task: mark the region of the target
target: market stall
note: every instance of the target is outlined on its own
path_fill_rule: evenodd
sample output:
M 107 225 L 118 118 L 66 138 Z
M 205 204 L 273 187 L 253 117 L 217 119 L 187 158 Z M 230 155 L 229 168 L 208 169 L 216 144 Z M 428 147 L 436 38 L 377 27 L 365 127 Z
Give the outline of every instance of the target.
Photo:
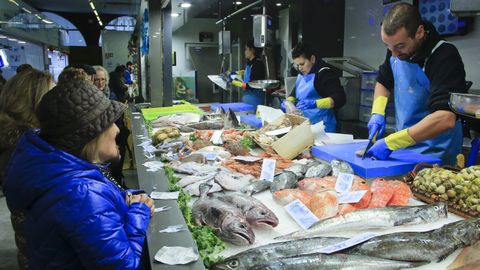
M 475 243 L 480 237 L 475 218 L 468 222 L 464 219 L 478 216 L 477 180 L 480 169 L 474 166 L 465 169 L 415 168 L 417 163 L 434 164 L 440 160 L 407 151 L 382 162 L 361 159 L 355 152 L 365 147 L 366 141 L 352 141 L 347 134 L 321 134 L 299 115 L 288 115 L 263 123 L 263 128 L 255 129 L 242 123 L 232 110 L 211 112 L 189 111 L 177 112 L 175 107 L 165 108 L 156 118 L 148 109 L 131 115 L 140 187 L 153 197 L 176 194 L 172 199 L 156 199 L 156 207 L 172 206 L 167 212 L 159 210 L 149 228 L 148 245 L 152 268 L 159 269 L 182 267 L 189 269 L 294 269 L 294 265 L 319 269 L 328 261 L 343 267 L 352 265 L 368 267 L 374 265 L 380 269 L 399 269 L 415 267 L 419 269 L 446 269 L 455 259 L 462 249 Z M 163 246 L 188 247 L 201 256 L 172 267 L 153 258 Z M 441 246 L 421 245 L 429 242 L 441 243 Z M 320 141 L 329 145 L 311 147 Z M 172 232 L 158 232 L 171 226 Z M 189 229 L 178 231 L 174 228 Z

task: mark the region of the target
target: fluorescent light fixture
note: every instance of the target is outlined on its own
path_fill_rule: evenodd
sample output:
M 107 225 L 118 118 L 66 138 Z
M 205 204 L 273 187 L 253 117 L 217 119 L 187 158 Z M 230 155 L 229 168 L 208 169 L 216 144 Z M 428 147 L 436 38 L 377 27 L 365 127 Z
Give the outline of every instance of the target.
M 97 16 L 98 18 L 99 15 L 97 11 L 98 10 L 93 10 L 93 11 L 96 17 Z
M 276 3 L 276 6 L 280 7 L 281 5 L 282 7 L 282 3 Z
M 242 2 L 241 1 L 237 1 L 236 0 L 235 5 L 242 5 Z
M 42 19 L 43 22 L 47 24 L 51 24 L 54 22 L 44 19 Z
M 99 22 L 99 25 L 102 26 L 103 26 L 103 24 L 101 20 L 99 19 L 98 18 Z
M 41 20 L 42 18 L 39 16 L 41 15 L 35 14 L 36 17 Z
M 26 42 L 24 41 L 18 41 L 19 44 L 26 44 Z
M 12 38 L 6 38 L 10 41 L 18 41 L 16 39 Z
M 22 10 L 24 10 L 26 12 L 31 14 L 32 12 L 29 10 L 25 8 L 22 8 Z
M 17 6 L 19 6 L 19 4 L 15 1 L 13 0 L 9 0 L 9 1 Z
M 93 11 L 94 10 L 96 9 L 94 3 L 93 2 L 89 2 L 90 5 Z
M 183 3 L 181 3 L 180 6 L 182 8 L 190 8 L 192 6 L 191 3 L 185 2 Z
M 180 15 L 180 13 L 171 13 L 171 17 L 179 17 Z
M 5 36 L 1 35 L 0 34 L 0 38 L 7 38 Z

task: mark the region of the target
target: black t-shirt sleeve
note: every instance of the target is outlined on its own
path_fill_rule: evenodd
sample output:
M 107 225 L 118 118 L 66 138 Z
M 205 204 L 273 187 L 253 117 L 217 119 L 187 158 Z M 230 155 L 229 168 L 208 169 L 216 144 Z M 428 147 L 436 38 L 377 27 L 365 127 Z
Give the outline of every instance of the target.
M 379 68 L 378 75 L 376 80 L 390 91 L 394 90 L 394 81 L 393 74 L 390 63 L 391 51 L 387 50 L 386 58 L 383 64 L 379 66 Z
M 453 92 L 467 93 L 465 78 L 466 75 L 461 57 L 455 46 L 447 43 L 448 44 L 443 44 L 435 50 L 426 63 L 425 72 L 430 81 L 430 92 L 429 107 L 432 113 L 438 110 L 450 110 L 448 103 L 450 98 L 450 93 Z
M 334 108 L 337 109 L 341 108 L 346 102 L 346 95 L 344 90 L 340 83 L 340 81 L 338 77 L 332 69 L 326 69 L 321 71 L 315 75 L 314 86 L 320 96 L 323 98 L 331 97 L 334 101 Z

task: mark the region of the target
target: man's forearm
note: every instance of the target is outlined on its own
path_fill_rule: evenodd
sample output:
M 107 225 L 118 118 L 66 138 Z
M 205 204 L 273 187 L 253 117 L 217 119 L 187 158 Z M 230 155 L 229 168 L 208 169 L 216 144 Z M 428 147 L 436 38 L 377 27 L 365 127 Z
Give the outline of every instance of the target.
M 455 125 L 456 117 L 454 113 L 450 111 L 444 110 L 439 110 L 426 116 L 426 117 L 419 122 L 408 129 L 408 134 L 417 142 L 419 142 L 433 138 L 445 131 L 454 127 Z M 401 109 L 400 107 L 395 109 Z
M 380 83 L 377 82 L 375 86 L 374 93 L 374 101 L 377 97 L 382 96 L 389 98 L 390 94 L 390 91 L 384 86 Z

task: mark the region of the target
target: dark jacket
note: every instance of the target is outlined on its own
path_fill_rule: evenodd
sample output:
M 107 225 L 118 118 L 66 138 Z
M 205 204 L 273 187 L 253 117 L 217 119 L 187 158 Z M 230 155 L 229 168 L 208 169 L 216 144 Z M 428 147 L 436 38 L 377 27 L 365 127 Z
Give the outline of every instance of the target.
M 110 75 L 109 84 L 109 88 L 111 92 L 115 95 L 117 101 L 124 103 L 126 100 L 126 93 L 128 89 L 128 88 L 125 84 L 124 77 L 123 79 L 123 75 L 118 72 L 111 72 Z
M 150 208 L 143 203 L 126 204 L 125 194 L 101 173 L 99 167 L 53 147 L 39 137 L 32 129 L 21 136 L 13 153 L 5 177 L 4 190 L 9 208 L 28 212 L 25 228 L 30 269 L 137 269 L 140 264 L 140 259 L 150 216 Z

